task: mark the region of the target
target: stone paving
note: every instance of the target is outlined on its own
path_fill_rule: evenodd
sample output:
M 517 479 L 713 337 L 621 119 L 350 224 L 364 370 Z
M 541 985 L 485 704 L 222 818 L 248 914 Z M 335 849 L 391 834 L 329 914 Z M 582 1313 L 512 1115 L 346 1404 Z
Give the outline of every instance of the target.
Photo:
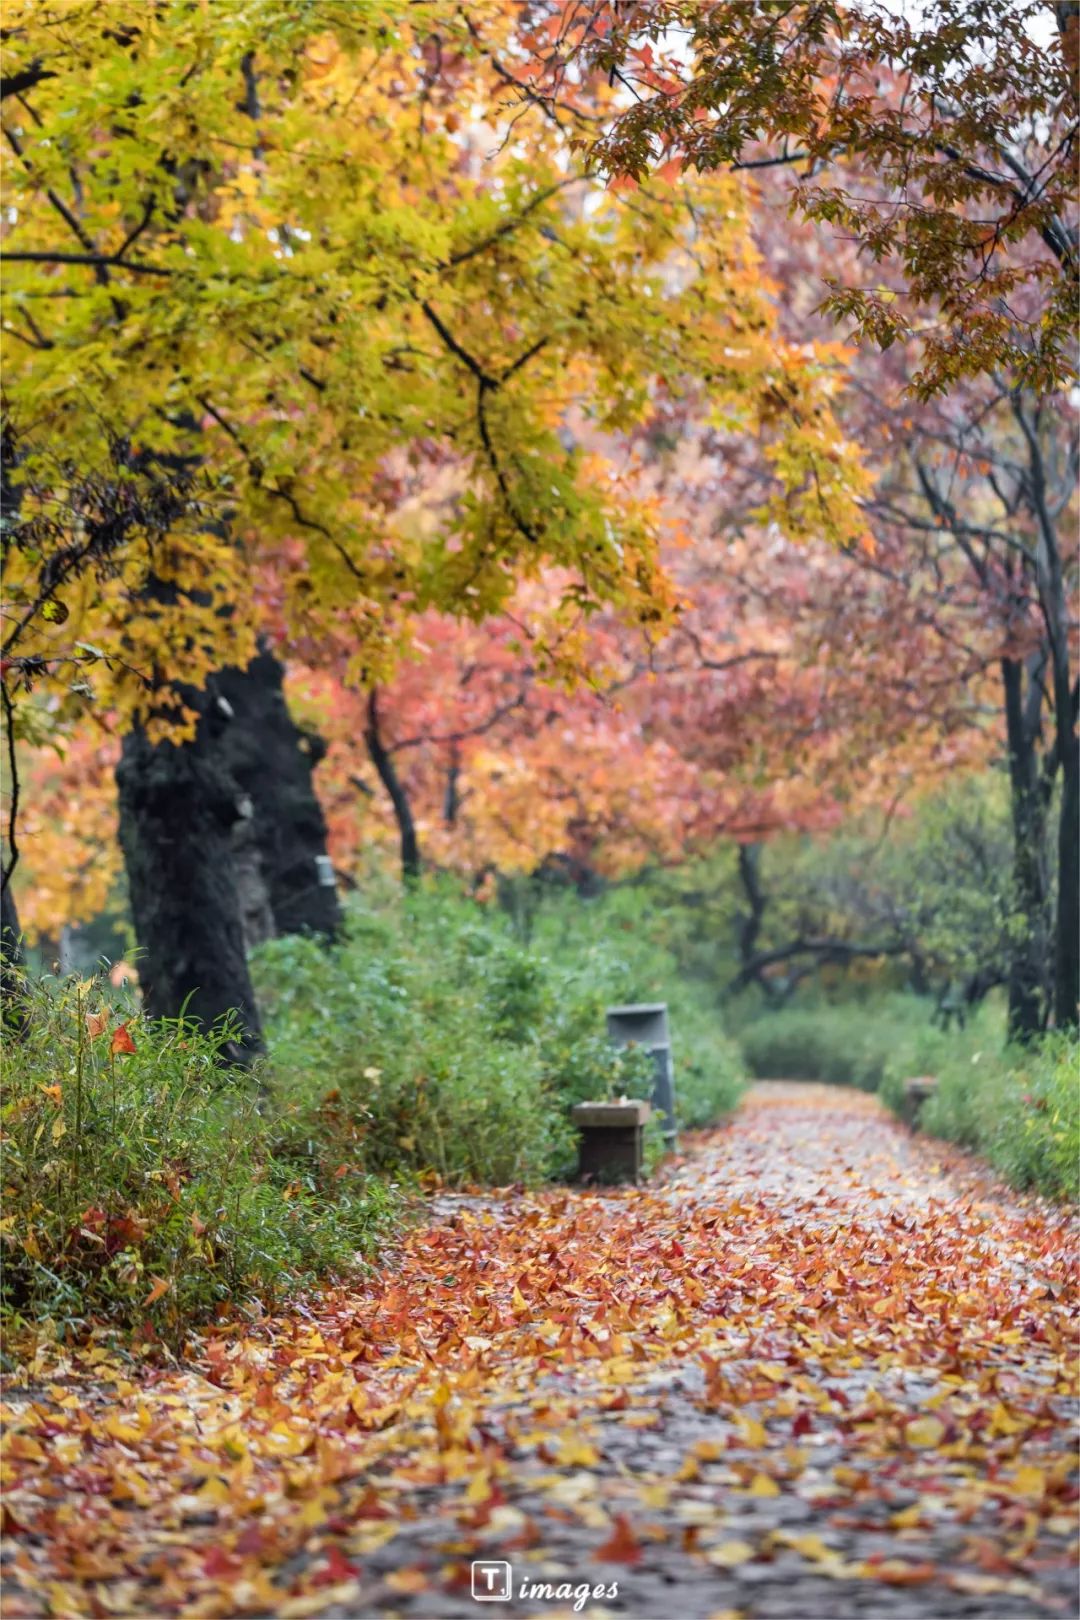
M 677 1361 L 641 1375 L 623 1411 L 600 1410 L 601 1389 L 584 1369 L 548 1382 L 567 1412 L 595 1442 L 599 1460 L 578 1471 L 553 1471 L 523 1453 L 505 1501 L 485 1530 L 447 1536 L 453 1487 L 402 1492 L 402 1532 L 364 1560 L 369 1579 L 418 1566 L 435 1571 L 462 1557 L 511 1561 L 515 1595 L 525 1583 L 619 1586 L 617 1598 L 588 1599 L 579 1612 L 669 1620 L 1007 1620 L 1077 1613 L 1076 1509 L 1041 1517 L 1036 1529 L 993 1499 L 941 1491 L 928 1464 L 926 1495 L 914 1488 L 919 1479 L 886 1452 L 861 1456 L 853 1480 L 850 1438 L 827 1426 L 799 1438 L 802 1461 L 778 1494 L 755 1496 L 744 1488 L 756 1454 L 732 1411 L 703 1409 L 702 1367 Z M 986 1180 L 980 1166 L 935 1142 L 910 1136 L 871 1097 L 831 1088 L 774 1081 L 757 1086 L 729 1129 L 699 1137 L 661 1190 L 675 1204 L 710 1202 L 727 1211 L 742 1198 L 766 1201 L 779 1228 L 808 1253 L 845 1219 L 870 1230 L 900 1220 L 917 1225 L 953 1205 L 975 1228 L 975 1244 L 991 1262 L 993 1281 L 1021 1303 L 1031 1288 L 1029 1250 L 1011 1237 L 1033 1218 L 1061 1222 L 1061 1214 L 1018 1201 Z M 442 1620 L 479 1615 L 567 1615 L 577 1599 L 512 1600 L 483 1609 L 469 1594 L 437 1589 L 403 1599 L 365 1584 L 364 1602 L 326 1611 L 335 1620 L 397 1615 Z M 936 1371 L 877 1366 L 869 1357 L 861 1368 L 828 1366 L 828 1387 L 837 1412 L 859 1410 L 870 1392 L 917 1417 L 943 1386 Z M 1041 1393 L 1054 1413 L 1053 1453 L 1075 1451 L 1076 1402 L 1062 1394 L 1059 1358 L 1030 1344 L 1016 1357 L 987 1343 L 984 1355 L 1003 1361 L 999 1388 L 1021 1403 Z M 601 1561 L 595 1552 L 619 1512 L 639 1528 L 641 1556 L 631 1564 Z M 485 1420 L 497 1433 L 525 1421 L 529 1400 L 489 1402 Z M 782 1364 L 791 1348 L 786 1321 L 769 1326 L 755 1347 Z M 750 1386 L 754 1360 L 729 1353 L 723 1367 L 730 1384 Z M 898 1527 L 895 1518 L 922 1501 L 924 1513 L 913 1525 Z M 957 1458 L 945 1468 L 960 1485 L 973 1467 Z M 443 1196 L 438 1213 L 449 1219 L 456 1201 Z M 868 1561 L 884 1577 L 860 1578 Z M 769 1418 L 765 1401 L 744 1411 Z M 686 1467 L 696 1451 L 717 1457 Z

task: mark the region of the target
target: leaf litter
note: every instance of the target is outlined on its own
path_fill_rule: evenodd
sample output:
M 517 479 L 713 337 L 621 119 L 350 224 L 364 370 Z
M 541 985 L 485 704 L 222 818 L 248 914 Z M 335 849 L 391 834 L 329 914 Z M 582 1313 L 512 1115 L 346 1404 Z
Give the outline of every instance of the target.
M 469 1565 L 474 1557 L 512 1559 L 516 1576 L 560 1586 L 618 1582 L 618 1613 L 797 1618 L 853 1613 L 932 1616 L 1072 1614 L 1076 1555 L 1076 1301 L 1073 1230 L 1066 1212 L 1001 1193 L 970 1161 L 909 1138 L 871 1098 L 829 1087 L 761 1084 L 728 1127 L 698 1136 L 653 1187 L 438 1198 L 432 1222 L 412 1230 L 385 1271 L 357 1288 L 326 1291 L 282 1319 L 234 1318 L 200 1340 L 182 1368 L 118 1353 L 102 1338 L 75 1352 L 40 1342 L 8 1379 L 3 1418 L 5 1616 L 470 1615 Z M 571 1612 L 573 1605 L 524 1601 L 499 1612 Z

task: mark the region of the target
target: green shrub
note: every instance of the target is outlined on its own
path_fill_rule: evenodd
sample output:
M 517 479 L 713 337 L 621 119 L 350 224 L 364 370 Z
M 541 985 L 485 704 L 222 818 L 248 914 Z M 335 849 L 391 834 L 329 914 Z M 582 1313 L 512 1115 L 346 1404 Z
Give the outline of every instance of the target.
M 678 1124 L 696 1128 L 720 1120 L 736 1106 L 743 1091 L 743 1059 L 738 1045 L 726 1032 L 715 992 L 709 983 L 684 971 L 665 938 L 673 922 L 669 909 L 655 908 L 647 891 L 628 887 L 584 903 L 570 896 L 552 898 L 540 912 L 534 932 L 536 945 L 563 976 L 562 990 L 566 1008 L 562 1020 L 577 1019 L 578 1039 L 603 1040 L 605 1010 L 608 1005 L 648 1001 L 667 1002 L 671 1032 Z M 639 1091 L 626 1087 L 627 1095 L 649 1095 L 649 1084 Z
M 963 1031 L 954 1026 L 947 1033 L 931 1022 L 932 1004 L 925 998 L 899 992 L 840 1002 L 790 1006 L 774 1012 L 765 1011 L 741 1030 L 740 1039 L 747 1068 L 755 1077 L 816 1080 L 881 1092 L 890 1106 L 897 1106 L 903 1078 L 935 1072 L 951 1053 L 970 1053 L 974 1044 L 1000 1044 L 1003 1037 L 1001 1008 L 992 1001 L 977 1008 Z
M 27 1014 L 20 1034 L 6 1039 L 2 1120 L 3 1242 L 2 1305 L 6 1322 L 50 1320 L 59 1333 L 79 1333 L 98 1320 L 175 1341 L 196 1321 L 221 1305 L 257 1297 L 269 1303 L 320 1276 L 349 1273 L 373 1249 L 395 1207 L 393 1190 L 358 1171 L 310 1159 L 287 1162 L 275 1151 L 276 1119 L 250 1076 L 222 1067 L 218 1056 L 226 1032 L 202 1035 L 182 1022 L 144 1024 L 131 1008 L 106 1008 L 104 988 L 95 982 L 41 980 L 26 983 Z M 110 1031 L 126 1017 L 136 1050 L 113 1054 Z M 106 1027 L 94 1037 L 86 1015 L 107 1012 Z
M 351 912 L 348 939 L 332 954 L 301 938 L 280 939 L 261 948 L 254 965 L 275 1071 L 291 1075 L 291 1136 L 298 1152 L 324 1153 L 328 1140 L 345 1140 L 367 1170 L 437 1174 L 447 1182 L 529 1183 L 570 1172 L 577 1153 L 568 1113 L 575 1102 L 609 1096 L 649 1096 L 653 1061 L 640 1050 L 616 1051 L 605 1036 L 605 1008 L 616 1001 L 668 999 L 672 1013 L 681 1122 L 704 1123 L 734 1105 L 739 1093 L 737 1055 L 703 993 L 681 981 L 672 956 L 623 907 L 557 896 L 542 904 L 527 945 L 500 910 L 479 905 L 446 885 L 403 894 L 372 889 Z
M 928 1132 L 973 1148 L 983 1154 L 1014 1187 L 1035 1189 L 1051 1197 L 1075 1199 L 1080 1195 L 1080 1092 L 1075 1035 L 1058 1031 L 1026 1046 L 978 1048 L 955 1054 L 937 1067 L 938 1089 L 925 1105 L 920 1123 Z

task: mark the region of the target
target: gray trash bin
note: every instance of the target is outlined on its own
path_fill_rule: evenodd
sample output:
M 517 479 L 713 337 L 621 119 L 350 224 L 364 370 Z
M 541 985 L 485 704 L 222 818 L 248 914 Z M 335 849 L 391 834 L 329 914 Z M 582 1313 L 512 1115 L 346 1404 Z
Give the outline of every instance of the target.
M 670 1149 L 676 1145 L 674 1076 L 666 1003 L 624 1005 L 608 1008 L 606 1016 L 609 1037 L 616 1046 L 639 1045 L 652 1054 L 655 1067 L 652 1107 L 664 1117 L 663 1131 L 665 1143 Z

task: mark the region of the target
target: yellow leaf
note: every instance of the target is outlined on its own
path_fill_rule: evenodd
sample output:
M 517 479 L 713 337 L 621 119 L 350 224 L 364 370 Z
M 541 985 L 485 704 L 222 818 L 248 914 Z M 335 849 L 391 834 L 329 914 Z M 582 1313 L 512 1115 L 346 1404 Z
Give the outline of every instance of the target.
M 928 1417 L 913 1420 L 908 1422 L 905 1429 L 905 1437 L 909 1445 L 922 1449 L 934 1447 L 940 1444 L 946 1432 L 945 1426 L 938 1418 Z
M 1023 1465 L 1018 1470 L 1011 1483 L 1011 1488 L 1015 1494 L 1041 1500 L 1046 1491 L 1046 1476 L 1043 1470 L 1030 1465 Z
M 263 1437 L 263 1450 L 269 1454 L 284 1457 L 293 1457 L 298 1456 L 308 1449 L 312 1442 L 312 1436 L 307 1433 L 298 1433 L 283 1423 L 277 1423 Z
M 492 1493 L 491 1479 L 488 1471 L 482 1470 L 474 1475 L 465 1493 L 465 1501 L 471 1505 L 479 1505 L 488 1501 Z
M 748 1489 L 748 1494 L 757 1497 L 774 1497 L 780 1495 L 780 1488 L 774 1479 L 760 1472 L 755 1474 Z
M 102 1427 L 109 1436 L 123 1443 L 135 1443 L 141 1440 L 143 1433 L 142 1429 L 133 1426 L 117 1416 L 110 1416 L 104 1420 Z
M 561 1441 L 554 1460 L 561 1466 L 570 1466 L 593 1467 L 599 1464 L 601 1459 L 595 1447 L 588 1443 L 573 1437 L 567 1437 Z
M 428 1581 L 423 1572 L 417 1569 L 404 1569 L 392 1572 L 385 1577 L 385 1584 L 395 1591 L 401 1593 L 414 1594 L 426 1591 L 428 1587 Z
M 901 1529 L 915 1527 L 922 1519 L 922 1509 L 920 1503 L 916 1503 L 890 1516 L 890 1525 L 894 1528 Z
M 1025 1424 L 1012 1415 L 1002 1403 L 998 1402 L 994 1407 L 991 1417 L 993 1431 L 997 1434 L 1009 1435 L 1020 1432 L 1024 1429 Z
M 817 1562 L 827 1562 L 837 1559 L 838 1554 L 832 1549 L 818 1536 L 813 1534 L 793 1535 L 782 1533 L 774 1538 L 798 1553 L 807 1560 Z
M 725 1568 L 736 1567 L 752 1560 L 755 1555 L 754 1548 L 745 1541 L 733 1540 L 724 1542 L 708 1550 L 705 1555 L 708 1562 L 717 1566 Z
M 741 1416 L 738 1420 L 738 1426 L 743 1440 L 750 1446 L 754 1448 L 765 1448 L 768 1443 L 768 1434 L 763 1424 L 757 1419 Z
M 512 1296 L 511 1304 L 515 1314 L 528 1314 L 530 1310 L 530 1306 L 521 1292 L 519 1287 L 515 1285 Z

